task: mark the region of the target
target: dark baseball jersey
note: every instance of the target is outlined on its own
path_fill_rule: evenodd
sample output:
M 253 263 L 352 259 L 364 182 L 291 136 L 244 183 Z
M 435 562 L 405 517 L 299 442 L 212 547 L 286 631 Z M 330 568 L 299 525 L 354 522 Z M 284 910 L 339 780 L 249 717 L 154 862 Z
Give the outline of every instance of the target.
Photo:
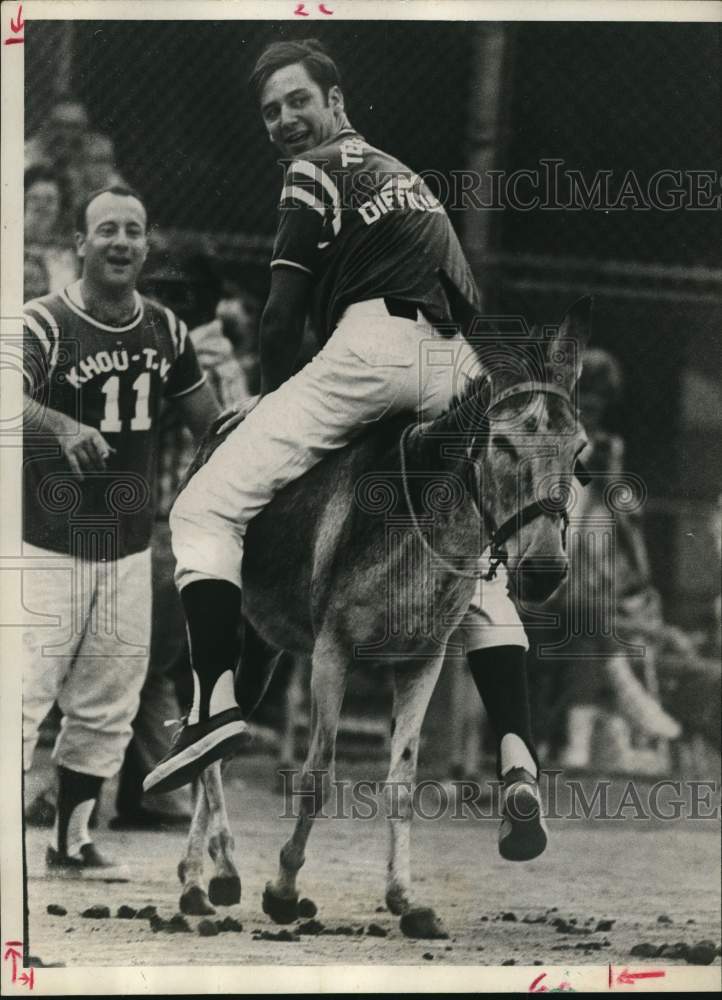
M 352 303 L 386 296 L 418 304 L 432 324 L 453 321 L 440 271 L 472 309 L 478 306 L 478 292 L 465 256 L 445 211 L 418 175 L 393 157 L 369 145 L 362 136 L 349 127 L 327 142 L 289 162 L 280 201 L 280 219 L 270 267 L 287 266 L 302 269 L 315 277 L 312 319 L 322 344 L 328 339 L 345 308 Z
M 114 449 L 104 471 L 85 472 L 82 480 L 73 473 L 53 434 L 25 432 L 23 538 L 33 545 L 90 559 L 115 559 L 144 550 L 149 545 L 153 522 L 159 415 L 163 398 L 177 398 L 198 388 L 204 381 L 186 326 L 168 309 L 136 293 L 136 313 L 128 323 L 119 328 L 99 322 L 85 311 L 78 282 L 58 293 L 28 302 L 24 308 L 24 388 L 34 399 L 80 423 L 97 428 Z

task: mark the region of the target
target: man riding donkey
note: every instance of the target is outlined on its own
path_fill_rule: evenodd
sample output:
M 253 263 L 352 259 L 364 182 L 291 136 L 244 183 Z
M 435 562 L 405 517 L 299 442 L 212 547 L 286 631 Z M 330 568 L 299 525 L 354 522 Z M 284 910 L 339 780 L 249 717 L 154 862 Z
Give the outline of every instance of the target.
M 234 671 L 240 656 L 241 566 L 245 528 L 279 490 L 377 422 L 406 410 L 434 418 L 481 373 L 476 353 L 453 324 L 450 297 L 464 303 L 467 316 L 479 311 L 479 298 L 472 274 L 444 209 L 415 174 L 396 159 L 368 144 L 348 123 L 337 67 L 316 40 L 306 40 L 271 44 L 258 59 L 250 79 L 270 140 L 288 161 L 280 203 L 280 217 L 271 264 L 271 287 L 260 330 L 262 377 L 260 400 L 194 475 L 174 505 L 170 519 L 179 587 L 188 625 L 194 688 L 193 706 L 170 752 L 146 779 L 145 789 L 169 790 L 190 781 L 213 762 L 238 750 L 247 741 L 246 726 L 234 692 Z M 475 598 L 463 623 L 468 665 L 497 736 L 498 772 L 503 786 L 499 850 L 506 859 L 528 860 L 544 851 L 547 839 L 538 788 L 538 763 L 532 737 L 526 671 L 527 638 L 509 593 L 503 564 L 492 581 L 478 582 Z M 291 378 L 309 308 L 322 347 L 313 360 Z

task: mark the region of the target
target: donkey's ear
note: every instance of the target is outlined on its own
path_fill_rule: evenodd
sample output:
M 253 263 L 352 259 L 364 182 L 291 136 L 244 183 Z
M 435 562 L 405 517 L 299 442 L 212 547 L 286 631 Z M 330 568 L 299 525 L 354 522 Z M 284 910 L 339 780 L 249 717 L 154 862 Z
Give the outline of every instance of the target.
M 590 337 L 593 300 L 589 295 L 576 301 L 569 309 L 563 319 L 556 334 L 550 341 L 547 348 L 547 364 L 553 380 L 571 392 L 581 373 L 582 367 L 582 356 Z

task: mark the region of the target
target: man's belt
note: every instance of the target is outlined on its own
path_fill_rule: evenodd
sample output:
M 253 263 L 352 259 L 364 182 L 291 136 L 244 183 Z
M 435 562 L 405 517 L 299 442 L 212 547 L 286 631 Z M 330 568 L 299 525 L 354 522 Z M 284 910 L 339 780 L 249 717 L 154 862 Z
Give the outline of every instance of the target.
M 414 321 L 418 321 L 419 312 L 421 312 L 420 306 L 413 302 L 389 297 L 384 297 L 384 302 L 389 315 Z

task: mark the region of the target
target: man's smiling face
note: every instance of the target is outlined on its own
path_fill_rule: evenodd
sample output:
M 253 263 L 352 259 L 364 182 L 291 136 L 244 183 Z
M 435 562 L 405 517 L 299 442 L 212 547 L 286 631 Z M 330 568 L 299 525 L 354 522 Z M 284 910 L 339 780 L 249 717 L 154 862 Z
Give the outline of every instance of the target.
M 267 81 L 261 93 L 261 111 L 270 139 L 285 157 L 296 157 L 328 140 L 338 131 L 343 115 L 343 97 L 338 86 L 332 86 L 326 96 L 301 63 L 294 63 L 277 70 Z
M 136 197 L 104 192 L 96 197 L 88 206 L 86 214 L 86 232 L 77 234 L 76 239 L 79 257 L 83 260 L 83 276 L 100 287 L 117 290 L 134 288 L 148 252 L 146 225 L 146 213 L 143 205 Z

